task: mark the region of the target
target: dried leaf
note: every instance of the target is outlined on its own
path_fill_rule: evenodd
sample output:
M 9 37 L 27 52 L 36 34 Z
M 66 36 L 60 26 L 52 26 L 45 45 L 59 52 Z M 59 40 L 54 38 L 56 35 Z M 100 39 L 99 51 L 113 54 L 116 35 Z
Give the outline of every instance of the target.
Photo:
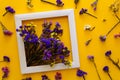
M 79 1 L 80 0 L 74 0 L 74 2 L 76 6 L 77 9 L 77 5 Z

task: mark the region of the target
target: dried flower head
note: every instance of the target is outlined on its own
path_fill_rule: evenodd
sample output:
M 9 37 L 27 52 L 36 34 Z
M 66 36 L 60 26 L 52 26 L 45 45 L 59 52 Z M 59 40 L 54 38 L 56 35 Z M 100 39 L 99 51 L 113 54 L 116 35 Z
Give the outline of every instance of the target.
M 1 21 L 0 22 L 4 35 L 11 36 L 13 33 L 5 27 Z
M 116 38 L 120 38 L 120 32 L 119 34 L 115 34 L 114 37 Z
M 112 59 L 110 55 L 111 55 L 112 51 L 111 53 L 111 50 L 110 50 L 106 52 L 105 55 L 106 56 L 107 56 L 110 61 L 120 70 L 119 62 L 119 58 L 117 62 L 116 62 Z
M 94 56 L 90 55 L 87 57 L 90 61 L 94 61 Z
M 106 36 L 104 35 L 105 36 L 101 36 L 99 37 L 102 42 L 106 41 Z
M 2 15 L 5 16 L 8 12 L 13 14 L 14 12 L 15 14 L 15 10 L 10 6 L 6 6 L 8 7 L 5 7 L 6 12 Z
M 104 66 L 103 69 L 103 71 L 107 73 L 110 79 L 111 80 L 112 80 L 112 78 L 110 74 L 109 73 L 109 67 L 108 66 Z
M 87 75 L 87 72 L 81 71 L 83 70 L 78 69 L 77 72 L 77 76 L 82 77 L 85 75 Z
M 108 72 L 109 72 L 109 67 L 108 66 L 104 66 L 103 71 Z
M 9 71 L 8 67 L 2 67 L 3 77 L 2 75 L 2 80 L 8 77 Z
M 50 80 L 47 75 L 42 75 L 41 78 L 42 76 L 42 80 Z
M 3 56 L 3 61 L 8 62 L 10 62 L 10 58 L 7 56 Z
M 97 17 L 89 13 L 88 14 L 88 10 L 84 8 L 82 8 L 79 13 L 80 15 L 85 14 L 89 15 L 97 19 Z
M 116 1 L 112 4 L 111 4 L 109 8 L 111 8 L 109 9 L 113 11 L 111 12 L 117 13 L 119 10 L 120 4 L 119 0 L 114 0 Z
M 43 2 L 53 5 L 60 7 L 63 7 L 64 3 L 60 0 L 56 0 L 56 3 L 53 3 L 46 0 L 40 0 Z
M 33 7 L 32 0 L 27 0 L 27 4 L 28 8 L 32 8 Z
M 55 76 L 55 80 L 62 80 L 62 74 L 58 72 L 57 72 Z
M 76 6 L 75 8 L 77 8 L 77 4 L 79 3 L 79 0 L 74 0 L 74 2 Z
M 111 54 L 111 50 L 110 50 L 106 52 L 105 55 L 106 56 L 108 56 L 108 58 Z
M 92 6 L 94 11 L 96 11 L 97 7 L 98 0 L 96 0 L 90 5 Z

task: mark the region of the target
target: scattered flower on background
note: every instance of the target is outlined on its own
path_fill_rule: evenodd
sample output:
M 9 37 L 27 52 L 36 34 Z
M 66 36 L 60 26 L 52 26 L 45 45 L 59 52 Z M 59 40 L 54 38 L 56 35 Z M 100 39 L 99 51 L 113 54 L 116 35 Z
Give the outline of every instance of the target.
M 41 78 L 42 76 L 42 80 L 50 80 L 47 75 L 42 75 Z
M 115 16 L 119 21 L 108 31 L 106 35 L 100 35 L 99 39 L 103 42 L 106 41 L 107 36 L 111 33 L 113 29 L 117 27 L 118 24 L 120 24 L 120 19 L 116 14 Z
M 3 77 L 2 75 L 2 80 L 6 79 L 7 78 L 9 74 L 9 70 L 8 67 L 2 67 Z
M 6 12 L 2 15 L 5 16 L 8 12 L 14 14 L 15 12 L 15 10 L 10 6 L 6 6 L 8 7 L 5 7 Z
M 86 74 L 87 76 L 87 72 L 81 71 L 83 70 L 78 69 L 77 72 L 76 76 L 77 75 L 79 77 L 83 77 L 84 80 L 86 80 L 85 77 Z
M 84 8 L 82 8 L 79 13 L 80 15 L 85 14 L 89 15 L 97 19 L 97 17 L 87 12 L 88 10 Z
M 28 77 L 23 79 L 21 80 L 32 80 L 32 78 L 30 77 Z
M 33 7 L 32 2 L 32 0 L 27 0 L 27 4 L 28 8 L 32 8 Z
M 80 0 L 74 0 L 75 6 L 76 10 L 77 9 L 77 5 L 79 1 Z
M 63 7 L 64 5 L 64 3 L 60 0 L 56 0 L 56 3 L 53 3 L 46 0 L 40 0 L 43 2 L 54 5 L 59 7 Z
M 106 41 L 106 35 L 100 35 L 99 39 L 103 42 Z
M 120 33 L 116 34 L 113 36 L 116 38 L 120 38 Z
M 62 80 L 62 74 L 58 72 L 57 72 L 55 76 L 55 80 Z
M 111 58 L 111 54 L 112 54 L 111 50 L 108 51 L 106 51 L 105 56 L 109 58 L 108 59 L 120 70 L 119 61 L 119 58 L 117 62 L 116 62 Z
M 92 6 L 94 11 L 96 11 L 98 2 L 98 0 L 96 0 L 90 5 Z
M 110 8 L 110 11 L 111 9 L 113 13 L 114 11 L 115 15 L 119 10 L 120 5 L 120 1 L 118 0 L 114 0 L 116 1 L 112 4 L 111 4 L 109 8 Z
M 86 41 L 85 44 L 87 47 L 89 45 L 92 40 L 93 39 L 90 39 Z
M 31 66 L 44 65 L 50 65 L 52 68 L 55 64 L 60 63 L 62 63 L 66 65 L 71 66 L 71 63 L 69 59 L 68 58 L 70 55 L 70 51 L 64 44 L 60 39 L 60 37 L 61 37 L 63 33 L 63 29 L 61 27 L 60 23 L 56 22 L 55 26 L 52 31 L 51 29 L 52 25 L 52 23 L 50 22 L 44 21 L 44 23 L 42 25 L 43 29 L 42 27 L 42 34 L 39 36 L 37 36 L 35 29 L 35 28 L 34 24 L 29 24 L 22 26 L 18 27 L 20 28 L 15 30 L 20 33 L 20 35 L 23 39 L 25 45 L 26 57 L 27 62 L 27 66 Z
M 92 31 L 96 28 L 95 27 L 91 27 L 90 25 L 85 25 L 84 28 L 84 30 Z
M 1 61 L 0 62 L 10 62 L 10 58 L 7 56 L 3 56 L 3 60 Z
M 112 78 L 109 72 L 109 67 L 108 66 L 104 66 L 103 69 L 103 71 L 107 73 L 110 79 L 111 80 L 112 80 Z
M 1 21 L 0 22 L 4 35 L 11 36 L 13 33 L 6 28 Z
M 90 55 L 86 57 L 91 61 L 92 62 L 93 62 L 95 68 L 98 76 L 99 78 L 99 80 L 101 80 L 101 78 L 98 71 L 94 58 L 94 56 Z

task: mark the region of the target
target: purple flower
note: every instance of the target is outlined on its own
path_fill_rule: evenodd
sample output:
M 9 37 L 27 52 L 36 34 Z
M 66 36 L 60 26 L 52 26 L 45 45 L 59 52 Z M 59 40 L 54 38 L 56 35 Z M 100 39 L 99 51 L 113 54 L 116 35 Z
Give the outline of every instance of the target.
M 65 4 L 60 0 L 56 0 L 57 5 L 59 6 L 63 6 Z
M 109 57 L 111 54 L 111 50 L 110 50 L 106 52 L 105 55 Z
M 41 78 L 42 76 L 42 80 L 49 80 L 48 76 L 46 75 L 42 75 Z
M 85 75 L 87 75 L 87 73 L 79 69 L 77 71 L 77 76 L 82 77 Z
M 3 33 L 6 35 L 11 36 L 13 33 L 11 31 L 7 30 L 3 30 Z
M 12 7 L 8 6 L 5 8 L 6 12 L 2 15 L 4 16 L 9 12 L 13 14 L 14 12 L 15 14 L 15 11 Z
M 9 73 L 9 71 L 8 67 L 3 67 L 2 70 L 3 74 L 4 73 L 2 77 L 3 78 L 7 78 Z
M 89 15 L 97 19 L 97 17 L 87 12 L 88 10 L 84 8 L 82 8 L 79 13 L 80 15 L 85 14 Z
M 109 67 L 108 66 L 104 66 L 103 71 L 108 72 L 109 72 Z
M 65 56 L 61 55 L 60 58 L 60 59 L 64 60 Z
M 62 74 L 58 72 L 57 72 L 55 76 L 55 80 L 62 80 Z
M 87 9 L 83 8 L 82 8 L 79 13 L 80 15 L 86 13 L 87 11 Z
M 99 37 L 101 41 L 104 41 L 102 42 L 106 41 L 106 36 L 104 35 L 105 36 L 101 36 Z
M 92 6 L 94 11 L 96 11 L 97 7 L 98 0 L 94 1 L 91 5 Z
M 88 57 L 89 60 L 94 61 L 94 56 L 90 55 Z
M 40 0 L 43 2 L 53 5 L 60 7 L 61 7 L 65 4 L 60 0 L 56 0 L 56 4 L 48 1 L 46 0 Z
M 3 61 L 10 62 L 10 58 L 7 56 L 3 56 Z
M 59 22 L 56 22 L 56 27 L 60 28 L 59 27 L 61 26 Z
M 108 66 L 104 66 L 103 69 L 103 71 L 107 73 L 110 79 L 111 80 L 112 80 L 112 78 L 110 74 L 109 73 L 109 67 Z
M 0 22 L 4 35 L 11 36 L 13 33 L 6 28 L 1 21 Z

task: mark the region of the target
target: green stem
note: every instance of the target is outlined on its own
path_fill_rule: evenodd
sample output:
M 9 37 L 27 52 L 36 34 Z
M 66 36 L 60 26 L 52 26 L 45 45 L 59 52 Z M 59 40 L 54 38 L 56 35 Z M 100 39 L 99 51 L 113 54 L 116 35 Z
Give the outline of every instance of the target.
M 112 60 L 110 56 L 109 59 L 120 71 L 120 66 L 119 66 L 117 61 L 117 63 L 113 60 Z
M 97 74 L 99 78 L 99 80 L 101 80 L 101 78 L 98 72 L 97 67 L 95 62 L 93 62 L 96 70 Z
M 85 14 L 87 14 L 97 19 L 97 17 L 91 14 L 86 12 Z
M 113 29 L 120 23 L 120 21 L 118 22 L 110 29 L 106 35 L 107 37 Z
M 109 76 L 110 80 L 112 80 L 112 78 L 110 74 L 108 73 L 110 72 L 107 72 L 108 76 Z

